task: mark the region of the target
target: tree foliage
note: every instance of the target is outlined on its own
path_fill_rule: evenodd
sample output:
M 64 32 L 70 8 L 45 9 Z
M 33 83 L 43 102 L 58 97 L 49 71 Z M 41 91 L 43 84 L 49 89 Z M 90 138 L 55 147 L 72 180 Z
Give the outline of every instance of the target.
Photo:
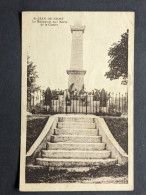
M 51 89 L 48 87 L 45 92 L 45 105 L 47 105 L 51 106 L 52 94 Z
M 31 60 L 30 62 L 30 58 L 31 57 L 27 56 L 27 100 L 29 104 L 31 101 L 31 93 L 35 93 L 34 92 L 39 90 L 40 88 L 40 87 L 36 85 L 36 78 L 38 78 L 38 72 L 36 70 L 36 64 L 35 66 Z
M 128 74 L 128 29 L 127 32 L 121 35 L 121 40 L 117 43 L 115 43 L 109 48 L 108 55 L 110 58 L 109 62 L 108 60 L 109 66 L 109 71 L 105 73 L 106 78 L 110 78 L 110 80 L 119 79 L 119 78 L 123 78 L 124 79 L 122 80 L 127 82 L 122 82 L 122 84 L 127 84 Z

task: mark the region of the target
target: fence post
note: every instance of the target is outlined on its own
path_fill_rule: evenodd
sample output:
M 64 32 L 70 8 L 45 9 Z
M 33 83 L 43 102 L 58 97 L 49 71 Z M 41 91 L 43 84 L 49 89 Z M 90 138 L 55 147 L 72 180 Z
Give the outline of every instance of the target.
M 73 94 L 72 98 L 73 96 L 72 102 L 73 100 L 73 114 L 74 112 L 74 92 Z
M 114 99 L 115 109 L 116 111 L 116 94 L 114 94 Z
M 87 91 L 86 93 L 86 115 L 87 113 Z
M 109 94 L 109 115 L 110 113 L 110 99 L 111 97 L 109 92 Z
M 79 96 L 79 102 L 78 100 L 79 104 L 79 114 L 80 112 L 80 93 Z
M 67 96 L 66 98 L 66 115 L 67 113 Z
M 78 98 L 76 94 L 76 114 L 77 112 L 77 98 Z
M 120 92 L 119 94 L 119 113 L 120 111 Z
M 117 93 L 116 95 L 116 113 L 118 109 L 117 100 Z
M 123 113 L 123 93 L 122 95 L 122 115 Z
M 93 92 L 93 100 L 92 98 L 93 104 L 93 115 L 94 113 L 94 99 L 95 101 L 94 96 L 94 90 Z
M 128 90 L 127 92 L 127 115 L 128 113 Z
M 107 115 L 108 104 L 107 97 L 108 97 L 107 94 L 107 90 L 106 92 L 106 113 Z
M 51 111 L 53 114 L 54 110 L 54 99 L 52 99 L 51 102 Z

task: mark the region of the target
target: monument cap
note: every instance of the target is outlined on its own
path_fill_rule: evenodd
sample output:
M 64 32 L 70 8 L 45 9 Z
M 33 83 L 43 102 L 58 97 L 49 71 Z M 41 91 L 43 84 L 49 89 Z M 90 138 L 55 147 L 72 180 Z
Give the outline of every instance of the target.
M 85 26 L 77 25 L 73 25 L 75 26 L 70 26 L 71 32 L 72 33 L 74 31 L 82 31 L 84 34 Z

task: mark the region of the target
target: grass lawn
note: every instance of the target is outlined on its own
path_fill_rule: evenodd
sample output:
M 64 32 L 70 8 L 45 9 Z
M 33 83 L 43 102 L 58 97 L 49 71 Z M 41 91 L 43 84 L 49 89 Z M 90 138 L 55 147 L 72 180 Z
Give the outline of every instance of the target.
M 27 137 L 26 150 L 28 153 L 28 151 L 38 137 L 42 131 L 49 117 L 50 116 L 42 115 L 30 115 L 32 116 L 28 116 L 27 119 Z
M 104 119 L 107 125 L 114 137 L 117 141 L 119 144 L 128 155 L 128 119 L 126 118 L 118 118 L 120 117 L 116 118 L 116 117 L 111 118 L 107 117 L 107 118 L 105 117 Z

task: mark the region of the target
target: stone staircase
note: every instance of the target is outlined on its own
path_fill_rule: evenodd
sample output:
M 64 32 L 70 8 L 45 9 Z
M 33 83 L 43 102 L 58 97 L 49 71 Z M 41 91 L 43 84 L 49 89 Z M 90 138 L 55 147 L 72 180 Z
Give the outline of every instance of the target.
M 41 158 L 36 158 L 36 165 L 48 166 L 54 169 L 63 169 L 74 170 L 78 169 L 80 170 L 89 169 L 103 165 L 101 166 L 113 165 L 117 163 L 117 160 L 111 158 L 111 151 L 106 150 L 106 143 L 102 143 L 102 136 L 99 135 L 99 131 L 96 127 L 93 118 L 75 117 L 60 117 L 58 120 L 57 126 L 54 131 L 54 135 L 51 135 L 51 141 L 46 143 L 46 149 L 41 151 Z

